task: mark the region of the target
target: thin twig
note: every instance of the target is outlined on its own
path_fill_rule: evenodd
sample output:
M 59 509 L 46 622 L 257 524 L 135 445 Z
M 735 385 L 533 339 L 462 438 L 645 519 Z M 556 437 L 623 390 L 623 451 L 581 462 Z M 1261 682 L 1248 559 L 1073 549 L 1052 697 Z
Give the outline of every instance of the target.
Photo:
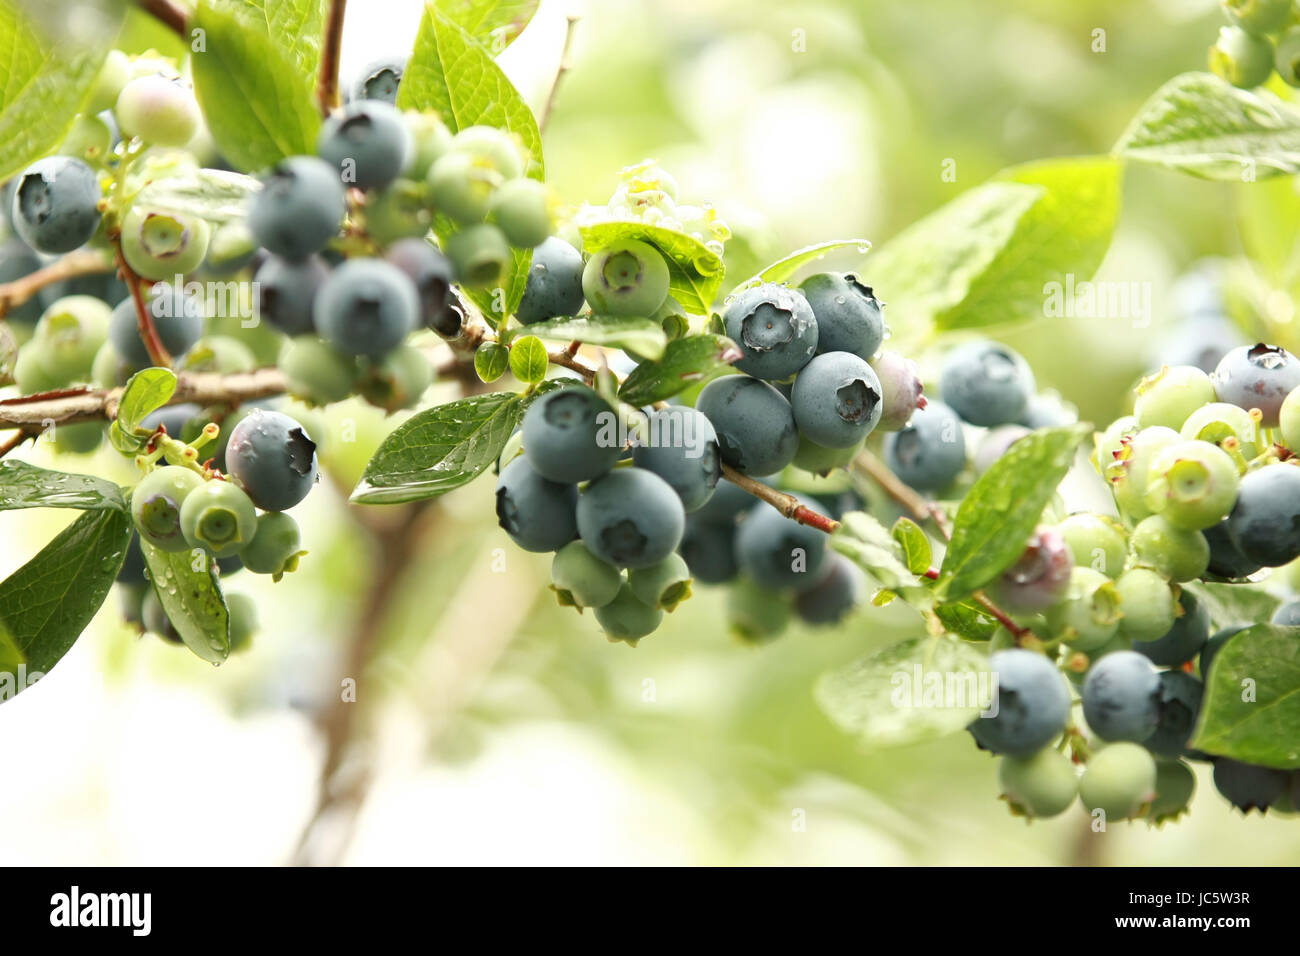
M 150 309 L 144 298 L 142 278 L 132 270 L 126 261 L 119 244 L 117 250 L 117 260 L 119 272 L 127 286 L 136 309 L 140 337 L 154 366 L 171 368 L 172 359 L 158 334 Z M 181 291 L 175 292 L 179 296 Z
M 179 4 L 170 0 L 141 0 L 140 5 L 143 11 L 153 17 L 184 39 L 188 37 L 189 11 Z
M 346 8 L 346 0 L 331 0 L 328 11 L 324 36 L 321 52 L 321 61 L 317 92 L 317 98 L 321 114 L 327 116 L 339 106 L 339 68 L 341 52 L 343 27 Z
M 556 75 L 553 82 L 539 122 L 539 130 L 545 132 L 558 98 L 558 93 L 563 79 L 572 69 L 572 48 L 580 16 L 570 14 L 567 18 L 565 38 Z
M 21 278 L 0 285 L 0 317 L 29 301 L 41 290 L 58 282 L 84 275 L 110 272 L 113 267 L 111 261 L 98 252 L 78 251 L 67 255 Z
M 839 526 L 839 522 L 810 509 L 801 504 L 796 497 L 779 491 L 740 473 L 730 466 L 723 464 L 722 469 L 722 476 L 750 494 L 771 505 L 786 517 L 824 532 L 833 533 Z
M 25 440 L 30 436 L 29 432 L 25 429 L 21 429 L 1 444 L 0 445 L 0 458 L 2 458 L 19 446 Z
M 581 375 L 587 385 L 593 385 L 597 371 L 584 363 L 579 361 L 566 349 L 549 353 L 549 359 L 550 363 L 573 371 Z

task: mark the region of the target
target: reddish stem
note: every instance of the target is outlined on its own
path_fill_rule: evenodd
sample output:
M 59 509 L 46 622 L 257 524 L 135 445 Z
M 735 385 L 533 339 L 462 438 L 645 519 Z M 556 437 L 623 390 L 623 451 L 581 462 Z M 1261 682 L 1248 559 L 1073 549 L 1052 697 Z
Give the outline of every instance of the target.
M 328 11 L 325 31 L 321 53 L 321 63 L 317 91 L 318 104 L 322 115 L 327 116 L 339 106 L 339 96 L 338 81 L 343 27 L 346 8 L 346 0 L 331 0 Z
M 127 285 L 136 308 L 140 336 L 154 366 L 170 368 L 172 364 L 172 358 L 163 344 L 159 336 L 143 294 L 141 277 L 134 272 L 127 263 L 119 245 L 116 258 L 122 278 Z M 177 294 L 181 295 L 181 290 L 177 290 Z

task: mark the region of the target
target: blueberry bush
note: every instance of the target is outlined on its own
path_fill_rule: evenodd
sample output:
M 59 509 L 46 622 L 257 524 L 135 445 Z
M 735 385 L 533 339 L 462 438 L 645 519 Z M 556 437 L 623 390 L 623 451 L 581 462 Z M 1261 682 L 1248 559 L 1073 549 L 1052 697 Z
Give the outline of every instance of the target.
M 347 496 L 363 512 L 428 501 L 473 483 L 515 547 L 551 556 L 552 595 L 593 633 L 635 648 L 701 588 L 727 589 L 732 629 L 745 645 L 767 645 L 791 628 L 870 621 L 887 604 L 910 609 L 914 636 L 818 678 L 814 696 L 827 717 L 871 748 L 962 732 L 997 758 L 999 785 L 1013 813 L 1046 818 L 1080 807 L 1097 819 L 1176 820 L 1191 800 L 1189 762 L 1211 761 L 1216 788 L 1240 810 L 1289 810 L 1300 779 L 1300 629 L 1290 604 L 1300 546 L 1300 360 L 1282 344 L 1239 341 L 1216 325 L 1148 369 L 1118 421 L 1082 422 L 1001 333 L 1010 326 L 1046 321 L 1048 289 L 1092 277 L 1112 243 L 1125 168 L 1143 166 L 1206 179 L 1259 181 L 1299 173 L 1300 110 L 1260 84 L 1299 84 L 1300 18 L 1290 2 L 1224 2 L 1226 23 L 1204 71 L 1178 75 L 1150 97 L 1109 152 L 1016 165 L 965 191 L 873 250 L 868 238 L 827 239 L 739 277 L 726 272 L 732 231 L 717 210 L 653 159 L 626 165 L 607 203 L 573 208 L 547 183 L 542 126 L 494 60 L 529 22 L 537 3 L 431 0 L 408 59 L 374 63 L 341 95 L 336 5 L 323 0 L 207 0 L 139 5 L 183 41 L 184 57 L 48 37 L 15 0 L 1 0 L 0 176 L 10 237 L 0 249 L 4 333 L 0 509 L 73 508 L 79 517 L 0 584 L 0 670 L 16 691 L 57 665 L 113 590 L 129 622 L 214 664 L 256 649 L 257 605 L 229 588 L 232 575 L 308 574 L 317 531 L 289 514 L 317 488 L 327 436 L 280 401 L 321 409 L 356 398 L 395 418 Z M 132 482 L 77 472 L 74 459 L 106 445 L 135 467 Z M 1059 490 L 1068 475 L 1104 493 L 1097 508 L 1073 509 Z M 26 462 L 21 449 L 51 440 L 72 471 Z M 434 382 L 460 390 L 449 402 L 426 401 Z M 900 700 L 898 674 L 925 678 Z

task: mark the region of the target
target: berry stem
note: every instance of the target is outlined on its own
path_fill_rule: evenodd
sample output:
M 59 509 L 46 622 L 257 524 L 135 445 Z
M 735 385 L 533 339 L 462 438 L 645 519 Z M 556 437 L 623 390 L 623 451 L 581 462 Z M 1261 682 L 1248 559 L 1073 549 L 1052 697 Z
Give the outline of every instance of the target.
M 119 240 L 116 254 L 119 271 L 129 290 L 136 309 L 140 336 L 154 366 L 170 368 L 172 364 L 172 358 L 161 341 L 144 297 L 142 288 L 143 280 L 128 265 L 122 252 Z
M 328 116 L 340 104 L 338 81 L 343 28 L 346 9 L 346 0 L 331 0 L 328 10 L 321 54 L 321 63 L 317 91 L 318 104 L 322 115 Z
M 9 311 L 26 303 L 41 290 L 55 283 L 78 276 L 108 272 L 112 270 L 112 264 L 102 253 L 83 250 L 71 253 L 19 279 L 0 285 L 0 318 L 6 315 Z
M 545 132 L 558 98 L 558 92 L 565 75 L 572 70 L 572 49 L 577 27 L 580 17 L 576 15 L 568 15 L 566 22 L 566 33 L 556 74 L 551 86 L 539 123 L 540 132 Z
M 834 533 L 839 526 L 839 522 L 803 506 L 794 496 L 781 492 L 738 472 L 730 466 L 723 464 L 721 468 L 723 477 L 752 495 L 770 504 L 786 517 L 827 533 Z
M 932 520 L 946 541 L 951 539 L 951 526 L 946 512 L 938 505 L 905 484 L 877 456 L 864 449 L 854 460 L 853 467 L 877 483 L 890 497 L 903 506 L 919 521 Z
M 25 440 L 31 435 L 27 429 L 20 429 L 7 439 L 0 446 L 0 458 L 2 458 L 19 446 Z
M 140 5 L 144 12 L 151 16 L 184 39 L 187 39 L 188 29 L 189 11 L 173 0 L 141 0 Z

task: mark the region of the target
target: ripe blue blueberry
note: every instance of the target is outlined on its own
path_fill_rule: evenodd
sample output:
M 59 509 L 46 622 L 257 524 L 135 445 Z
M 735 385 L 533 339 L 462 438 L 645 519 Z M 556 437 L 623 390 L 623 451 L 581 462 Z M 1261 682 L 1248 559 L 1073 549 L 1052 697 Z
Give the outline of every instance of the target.
M 619 440 L 617 414 L 593 389 L 581 386 L 554 391 L 536 400 L 525 414 L 522 431 L 525 454 L 539 474 L 552 481 L 572 483 L 594 479 L 608 472 L 620 458 L 623 450 Z
M 1101 738 L 1108 741 L 1144 741 L 1155 731 L 1159 723 L 1160 678 L 1158 672 L 1147 657 L 1134 651 L 1119 651 L 1103 657 L 1092 665 L 1085 682 L 1082 695 L 1084 716 L 1090 728 Z
M 380 101 L 391 105 L 395 103 L 407 61 L 405 57 L 379 59 L 370 63 L 359 73 L 351 89 L 350 101 L 369 100 Z
M 1288 627 L 1295 627 L 1300 626 L 1300 601 L 1293 601 L 1278 608 L 1271 620 L 1272 624 Z
M 693 577 L 705 584 L 721 584 L 731 581 L 737 576 L 739 569 L 734 547 L 735 529 L 729 525 L 713 523 L 699 519 L 698 514 L 692 514 L 687 516 L 683 538 L 678 548 Z
M 964 469 L 966 461 L 966 447 L 960 419 L 955 411 L 945 403 L 930 400 L 925 408 L 915 411 L 907 427 L 886 436 L 884 447 L 887 463 L 897 476 L 913 488 L 923 491 L 938 491 L 949 485 Z
M 180 357 L 190 350 L 203 334 L 203 303 L 197 296 L 189 295 L 169 284 L 158 284 L 146 295 L 146 305 L 162 345 L 174 357 Z M 109 327 L 109 340 L 119 356 L 133 368 L 143 368 L 152 365 L 149 353 L 140 335 L 138 313 L 133 299 L 128 297 L 114 308 Z
M 1044 655 L 1024 649 L 1015 648 L 996 652 L 989 657 L 989 669 L 996 677 L 995 713 L 990 707 L 991 715 L 977 717 L 968 728 L 981 746 L 995 753 L 1026 757 L 1040 750 L 1063 732 L 1069 717 L 1070 697 L 1065 680 L 1055 666 Z
M 272 169 L 263 180 L 263 188 L 252 198 L 248 216 L 248 226 L 259 243 L 272 253 L 291 259 L 301 259 L 320 251 L 337 233 L 346 211 L 345 193 L 336 171 L 327 163 L 315 157 L 297 156 L 283 160 Z
M 764 283 L 737 293 L 724 310 L 723 317 L 726 334 L 739 345 L 745 356 L 734 364 L 741 371 L 758 378 L 773 381 L 788 379 L 808 363 L 818 348 L 818 325 L 811 306 L 801 292 L 776 283 Z
M 141 421 L 141 427 L 151 431 L 164 428 L 169 436 L 188 442 L 198 436 L 206 419 L 201 418 L 201 407 L 194 403 L 178 403 L 160 408 L 151 413 Z
M 982 475 L 1008 451 L 1012 445 L 1030 433 L 1030 429 L 1025 426 L 1017 424 L 1010 424 L 989 429 L 980 440 L 972 456 L 972 465 L 976 473 Z
M 1044 526 L 1037 529 L 1030 538 L 1021 557 L 989 586 L 997 602 L 1013 613 L 1039 613 L 1061 600 L 1070 586 L 1075 560 L 1059 528 Z
M 1233 543 L 1246 559 L 1265 567 L 1281 567 L 1300 556 L 1300 467 L 1285 462 L 1266 466 L 1248 474 L 1241 480 L 1236 503 L 1228 517 L 1226 526 Z
M 271 254 L 255 272 L 254 281 L 257 297 L 258 316 L 289 336 L 301 335 L 314 331 L 313 308 L 318 291 L 329 277 L 329 269 L 320 257 L 313 255 L 300 260 L 292 260 Z
M 116 581 L 125 585 L 140 585 L 147 583 L 146 572 L 146 565 L 138 534 L 132 534 L 123 562 L 116 577 Z
M 762 507 L 751 512 L 741 524 L 735 542 L 737 560 L 742 570 L 759 585 L 766 588 L 807 589 L 821 582 L 827 569 L 829 557 L 826 534 L 788 519 L 774 508 Z M 813 502 L 801 498 L 801 504 L 814 510 L 818 510 Z
M 0 243 L 0 283 L 8 283 L 27 276 L 41 268 L 42 262 L 30 246 L 18 238 L 11 238 Z M 35 322 L 42 313 L 40 299 L 34 297 L 22 305 L 11 308 L 4 317 L 10 321 Z
M 283 413 L 255 408 L 234 427 L 226 447 L 226 462 L 229 473 L 238 479 L 254 504 L 266 511 L 283 511 L 293 507 L 304 499 L 314 485 L 317 475 L 316 444 L 297 421 Z
M 860 444 L 876 426 L 883 411 L 881 383 L 869 364 L 857 355 L 841 351 L 831 351 L 816 355 L 798 374 L 792 390 L 791 405 L 799 431 L 820 446 L 831 448 L 848 448 Z
M 335 269 L 320 289 L 314 304 L 314 323 L 318 333 L 342 352 L 353 355 L 380 356 L 402 344 L 408 334 L 415 330 L 419 313 L 419 303 L 414 283 L 397 267 L 380 259 L 350 259 Z
M 821 273 L 809 277 L 799 287 L 812 309 L 817 327 L 817 352 L 847 352 L 870 360 L 879 349 L 884 337 L 885 327 L 881 305 L 870 287 L 864 286 L 854 274 Z
M 578 499 L 577 521 L 580 537 L 593 554 L 613 565 L 626 568 L 647 568 L 663 560 L 677 548 L 683 536 L 685 519 L 681 501 L 668 483 L 654 474 L 638 468 L 616 470 L 592 483 Z M 527 431 L 524 446 L 529 448 Z
M 1024 413 L 1036 389 L 1033 373 L 1023 358 L 1009 347 L 993 341 L 981 340 L 962 344 L 948 353 L 941 370 L 940 387 L 944 402 L 964 420 L 973 424 L 988 427 L 1016 422 Z
M 1019 424 L 1031 430 L 1043 428 L 1066 426 L 1078 422 L 1078 411 L 1074 406 L 1066 402 L 1056 392 L 1043 392 L 1031 397 L 1025 411 L 1018 421 Z
M 1179 670 L 1170 670 L 1160 673 L 1160 689 L 1158 701 L 1158 725 L 1153 734 L 1144 741 L 1144 746 L 1154 754 L 1168 758 L 1181 757 L 1186 750 L 1197 721 L 1204 689 L 1202 682 L 1192 675 Z
M 519 456 L 510 461 L 501 471 L 496 486 L 496 512 L 499 524 L 520 548 L 533 552 L 557 551 L 574 539 L 578 533 L 576 519 L 577 491 L 573 485 L 549 481 L 536 472 L 525 456 Z
M 415 286 L 420 306 L 420 319 L 424 325 L 446 338 L 453 338 L 460 333 L 462 315 L 456 307 L 451 285 L 455 269 L 450 260 L 434 246 L 422 239 L 408 238 L 393 244 L 387 251 L 386 259 L 407 274 Z
M 1178 666 L 1198 655 L 1209 639 L 1211 623 L 1207 611 L 1190 591 L 1183 589 L 1178 598 L 1182 611 L 1166 634 L 1155 640 L 1147 641 L 1135 639 L 1133 648 L 1159 666 Z
M 1214 386 L 1220 401 L 1227 402 L 1248 410 L 1258 408 L 1262 414 L 1261 425 L 1272 428 L 1278 426 L 1281 406 L 1288 394 L 1300 385 L 1300 361 L 1287 350 L 1278 346 L 1259 343 L 1252 346 L 1240 346 L 1227 353 L 1216 368 L 1213 376 Z
M 707 417 L 696 409 L 685 406 L 672 406 L 649 413 L 647 428 L 647 442 L 634 447 L 633 458 L 637 466 L 659 475 L 677 492 L 687 512 L 692 512 L 703 506 L 712 495 L 721 475 L 719 452 L 716 432 Z
M 1265 812 L 1283 796 L 1289 779 L 1284 771 L 1247 764 L 1219 756 L 1214 762 L 1213 778 L 1216 789 L 1235 807 L 1245 813 L 1253 809 Z
M 779 471 L 791 463 L 798 449 L 799 437 L 794 415 L 789 402 L 779 391 L 761 380 L 741 375 L 729 375 L 713 380 L 701 392 L 695 405 L 711 422 L 716 432 L 722 461 L 743 473 L 751 475 L 768 475 Z
M 525 325 L 541 322 L 556 317 L 577 315 L 584 303 L 582 279 L 584 266 L 581 253 L 566 241 L 553 235 L 535 247 L 524 293 L 516 312 L 516 317 Z
M 325 121 L 318 136 L 317 154 L 331 166 L 344 186 L 364 189 L 381 189 L 390 184 L 400 175 L 414 151 L 411 135 L 398 110 L 388 103 L 372 99 L 352 102 Z
M 38 161 L 17 177 L 13 200 L 12 220 L 15 231 L 32 248 L 45 254 L 63 254 L 79 248 L 92 238 L 99 226 L 101 218 L 99 207 L 102 191 L 95 170 L 80 160 L 54 155 Z
M 737 485 L 723 479 L 718 484 L 713 495 L 706 504 L 691 515 L 693 519 L 734 530 L 737 524 L 756 504 L 756 499 Z
M 860 602 L 864 585 L 862 572 L 852 561 L 839 553 L 829 554 L 823 579 L 812 587 L 796 593 L 794 604 L 795 613 L 803 622 L 813 625 L 834 625 L 843 620 Z
M 1222 522 L 1202 531 L 1210 550 L 1208 571 L 1222 578 L 1244 578 L 1262 569 L 1263 565 L 1247 557 L 1240 549 L 1229 531 L 1229 523 L 1226 519 Z

